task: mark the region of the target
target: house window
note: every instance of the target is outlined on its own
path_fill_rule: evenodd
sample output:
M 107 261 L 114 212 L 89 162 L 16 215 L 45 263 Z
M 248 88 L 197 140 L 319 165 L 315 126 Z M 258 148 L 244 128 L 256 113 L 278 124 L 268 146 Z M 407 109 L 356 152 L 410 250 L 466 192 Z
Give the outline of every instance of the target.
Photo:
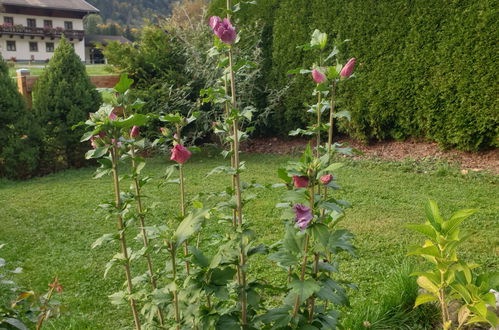
M 28 18 L 27 21 L 27 27 L 34 28 L 36 28 L 36 19 L 34 19 Z
M 11 40 L 8 40 L 7 43 L 7 51 L 16 51 L 16 42 Z
M 14 24 L 14 20 L 13 17 L 9 17 L 5 16 L 4 19 L 4 23 L 9 25 L 13 25 Z
M 38 43 L 36 42 L 30 42 L 29 44 L 30 52 L 38 52 Z
M 64 28 L 67 30 L 73 30 L 73 23 L 70 21 L 65 21 L 64 24 Z
M 48 28 L 52 28 L 53 27 L 53 23 L 52 20 L 44 20 L 44 27 Z
M 54 52 L 54 43 L 52 42 L 47 42 L 46 45 L 46 52 Z

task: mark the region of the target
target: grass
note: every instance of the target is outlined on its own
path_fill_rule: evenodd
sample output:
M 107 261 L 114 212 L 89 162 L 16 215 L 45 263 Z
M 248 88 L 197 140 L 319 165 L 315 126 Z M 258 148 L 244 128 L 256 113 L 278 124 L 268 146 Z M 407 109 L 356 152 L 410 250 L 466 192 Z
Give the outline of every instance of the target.
M 354 232 L 358 249 L 358 259 L 343 255 L 340 259 L 341 278 L 356 284 L 360 289 L 350 292 L 352 307 L 343 311 L 343 322 L 353 329 L 362 329 L 365 320 L 378 329 L 393 329 L 394 320 L 401 320 L 407 329 L 424 329 L 429 327 L 424 317 L 430 318 L 434 311 L 421 310 L 400 314 L 401 310 L 408 310 L 407 301 L 413 298 L 416 287 L 413 279 L 408 279 L 407 275 L 413 267 L 419 267 L 417 259 L 404 257 L 409 244 L 421 244 L 423 239 L 404 228 L 404 223 L 423 221 L 423 207 L 428 199 L 436 199 L 445 215 L 462 208 L 476 208 L 479 212 L 463 225 L 474 234 L 462 247 L 462 258 L 482 264 L 481 271 L 497 270 L 499 265 L 499 227 L 497 221 L 499 214 L 497 177 L 487 175 L 463 176 L 450 167 L 429 167 L 424 171 L 407 163 L 372 161 L 346 161 L 346 166 L 337 172 L 338 181 L 344 188 L 339 195 L 353 204 L 342 224 Z M 62 299 L 67 309 L 63 317 L 48 324 L 48 329 L 110 329 L 127 328 L 132 322 L 126 306 L 117 307 L 110 304 L 107 296 L 118 290 L 123 282 L 121 270 L 116 269 L 104 280 L 103 275 L 105 263 L 119 250 L 115 244 L 92 250 L 89 246 L 100 236 L 115 229 L 115 222 L 105 220 L 105 215 L 95 209 L 100 202 L 112 199 L 110 178 L 92 180 L 93 168 L 71 170 L 25 182 L 0 181 L 0 205 L 1 213 L 0 242 L 7 244 L 0 252 L 12 268 L 23 267 L 24 271 L 18 278 L 18 282 L 41 293 L 56 274 L 65 288 Z M 270 244 L 281 238 L 282 228 L 278 210 L 274 208 L 282 190 L 260 190 L 259 197 L 246 207 L 246 217 L 251 220 L 260 241 Z M 188 196 L 204 191 L 219 191 L 229 184 L 229 179 L 222 175 L 205 178 L 210 169 L 225 162 L 216 156 L 205 155 L 196 157 L 186 165 Z M 263 184 L 277 182 L 276 170 L 291 158 L 286 156 L 266 155 L 243 155 L 242 160 L 246 161 L 248 169 L 243 175 L 243 181 L 255 180 Z M 176 209 L 178 201 L 175 187 L 160 188 L 150 183 L 146 189 L 149 205 L 157 201 L 161 209 L 148 219 L 149 223 L 161 223 Z M 286 276 L 263 257 L 251 264 L 252 272 L 275 283 Z M 168 163 L 163 156 L 148 161 L 145 173 L 156 178 L 160 177 Z M 205 230 L 211 235 L 224 230 L 217 223 L 210 223 Z
M 9 73 L 11 77 L 16 77 L 16 70 L 23 68 L 30 69 L 30 75 L 35 76 L 39 76 L 44 71 L 46 64 L 37 64 L 33 65 L 25 64 L 16 64 L 15 67 L 9 67 Z M 95 64 L 93 65 L 86 65 L 86 70 L 88 75 L 97 76 L 103 75 L 107 75 L 111 74 L 109 70 L 109 66 L 102 64 Z

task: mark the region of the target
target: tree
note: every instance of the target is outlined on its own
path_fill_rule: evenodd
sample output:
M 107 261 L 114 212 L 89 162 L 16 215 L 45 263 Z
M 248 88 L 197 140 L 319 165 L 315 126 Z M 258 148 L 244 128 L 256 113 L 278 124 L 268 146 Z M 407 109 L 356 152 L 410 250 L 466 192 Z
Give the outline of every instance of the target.
M 87 15 L 84 19 L 84 25 L 85 33 L 90 35 L 94 35 L 99 34 L 99 30 L 98 25 L 102 24 L 103 22 L 102 18 L 100 15 L 96 14 L 89 14 L 91 15 Z
M 23 97 L 19 93 L 13 80 L 9 75 L 8 67 L 0 56 L 0 99 L 0 176 L 15 179 L 25 179 L 34 175 L 39 163 L 39 155 L 41 142 L 39 125 L 35 117 L 32 113 L 27 110 Z
M 54 160 L 61 160 L 54 169 L 82 166 L 84 161 L 84 147 L 79 141 L 82 134 L 82 129 L 73 129 L 72 127 L 82 121 L 86 120 L 91 112 L 98 110 L 101 102 L 101 97 L 92 84 L 80 59 L 69 42 L 63 38 L 55 52 L 48 66 L 38 80 L 33 91 L 33 107 L 44 124 L 43 128 L 47 142 L 47 147 L 44 151 L 44 156 Z

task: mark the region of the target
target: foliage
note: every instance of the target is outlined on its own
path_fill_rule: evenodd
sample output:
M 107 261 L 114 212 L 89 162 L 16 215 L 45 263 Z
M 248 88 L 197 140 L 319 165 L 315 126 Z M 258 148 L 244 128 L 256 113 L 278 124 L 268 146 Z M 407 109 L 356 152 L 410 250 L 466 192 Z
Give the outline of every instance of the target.
M 105 21 L 110 21 L 129 26 L 140 26 L 144 21 L 144 19 L 151 19 L 159 15 L 167 15 L 170 11 L 170 4 L 175 0 L 136 0 L 132 1 L 128 0 L 88 0 L 87 2 L 93 5 L 100 10 L 100 13 Z
M 27 110 L 23 97 L 19 93 L 13 79 L 9 75 L 8 69 L 4 61 L 0 58 L 0 95 L 0 177 L 5 177 L 15 179 L 26 179 L 37 174 L 39 162 L 41 143 L 41 134 L 38 120 L 33 114 Z
M 28 330 L 27 324 L 35 326 L 37 330 L 41 329 L 44 322 L 50 318 L 56 318 L 60 316 L 60 303 L 57 299 L 53 299 L 54 293 L 61 294 L 63 289 L 56 276 L 53 282 L 49 285 L 49 291 L 43 295 L 37 295 L 35 292 L 22 290 L 13 279 L 13 276 L 23 273 L 23 269 L 20 266 L 13 270 L 7 270 L 6 260 L 0 257 L 0 326 L 4 329 L 11 329 Z M 5 244 L 0 244 L 0 249 L 4 248 Z
M 285 72 L 296 67 L 310 67 L 315 56 L 295 47 L 307 42 L 309 34 L 316 28 L 326 32 L 334 39 L 352 39 L 340 49 L 358 58 L 361 64 L 354 87 L 352 83 L 345 84 L 348 90 L 339 101 L 339 110 L 350 110 L 353 121 L 340 125 L 343 132 L 364 140 L 403 139 L 410 137 L 419 137 L 436 141 L 443 147 L 456 147 L 466 150 L 475 150 L 497 146 L 498 120 L 497 85 L 495 81 L 493 22 L 497 17 L 496 5 L 486 0 L 454 2 L 450 4 L 442 0 L 429 2 L 425 1 L 353 1 L 343 0 L 331 2 L 319 0 L 264 0 L 244 12 L 249 16 L 243 23 L 262 19 L 271 35 L 262 42 L 263 63 L 269 63 L 270 73 L 266 72 L 268 86 L 279 88 L 290 85 L 281 105 L 270 123 L 276 123 L 270 130 L 285 134 L 296 126 L 309 123 L 302 105 L 304 100 L 312 101 L 307 92 L 312 83 L 302 76 L 287 77 Z M 210 11 L 218 12 L 222 0 L 214 1 Z M 359 13 L 367 19 L 355 20 Z
M 456 299 L 465 301 L 458 312 L 458 330 L 465 325 L 477 323 L 487 323 L 494 327 L 499 324 L 499 320 L 494 311 L 488 309 L 487 305 L 496 306 L 496 298 L 489 290 L 498 286 L 499 274 L 485 275 L 476 278 L 471 271 L 479 265 L 467 263 L 460 259 L 457 253 L 457 247 L 463 243 L 468 236 L 460 231 L 461 224 L 469 217 L 474 214 L 476 210 L 466 209 L 455 212 L 449 219 L 445 219 L 441 216 L 437 204 L 431 200 L 426 207 L 426 222 L 422 224 L 411 224 L 407 227 L 424 235 L 427 239 L 422 247 L 415 247 L 407 254 L 421 256 L 434 265 L 433 269 L 422 272 L 415 272 L 414 276 L 418 276 L 417 284 L 426 291 L 416 298 L 415 307 L 428 302 L 439 302 L 442 316 L 442 328 L 447 329 L 454 328 L 449 312 L 449 305 L 451 301 Z
M 91 83 L 85 69 L 70 43 L 62 38 L 47 68 L 38 79 L 33 91 L 33 108 L 36 115 L 43 124 L 44 142 L 44 166 L 48 167 L 48 171 L 52 171 L 73 166 L 80 167 L 84 164 L 83 153 L 79 140 L 82 133 L 82 128 L 72 130 L 74 125 L 87 118 L 88 114 L 98 109 L 101 99 L 99 94 Z

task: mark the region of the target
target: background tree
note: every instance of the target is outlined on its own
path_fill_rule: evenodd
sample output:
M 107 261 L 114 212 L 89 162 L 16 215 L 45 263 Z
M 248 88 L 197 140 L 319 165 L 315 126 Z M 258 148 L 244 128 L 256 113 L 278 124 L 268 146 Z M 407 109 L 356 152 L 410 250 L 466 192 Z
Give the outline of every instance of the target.
M 99 30 L 98 25 L 103 24 L 103 20 L 101 16 L 97 14 L 89 14 L 91 15 L 87 15 L 84 19 L 84 27 L 86 34 L 94 35 L 99 34 Z
M 0 56 L 0 161 L 0 176 L 15 179 L 27 179 L 35 174 L 39 164 L 39 157 L 41 142 L 40 130 L 37 119 L 32 113 L 27 110 L 23 97 L 19 94 L 16 86 L 14 80 L 10 77 L 8 69 L 2 58 Z
M 79 141 L 83 133 L 81 127 L 73 130 L 72 127 L 82 121 L 86 120 L 91 112 L 97 111 L 101 103 L 101 97 L 90 81 L 84 65 L 69 42 L 63 38 L 55 52 L 48 66 L 38 80 L 33 91 L 33 107 L 36 113 L 44 124 L 43 128 L 46 141 L 46 147 L 44 151 L 44 156 L 52 158 L 53 170 L 75 166 L 78 167 L 84 165 L 84 158 L 85 148 Z

